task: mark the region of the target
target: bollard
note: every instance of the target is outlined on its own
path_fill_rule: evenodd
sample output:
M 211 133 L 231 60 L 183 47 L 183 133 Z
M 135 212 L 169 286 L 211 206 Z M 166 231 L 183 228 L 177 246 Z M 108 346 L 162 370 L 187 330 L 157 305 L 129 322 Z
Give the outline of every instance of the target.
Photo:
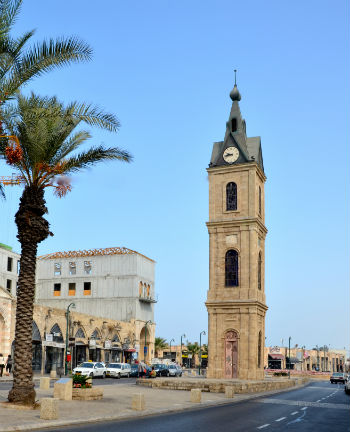
M 50 378 L 48 377 L 40 377 L 40 389 L 43 390 L 49 390 L 50 388 Z
M 56 370 L 51 370 L 50 373 L 50 378 L 56 378 L 57 374 L 56 375 Z
M 58 419 L 58 399 L 52 398 L 43 398 L 42 400 L 41 398 L 40 413 L 40 419 L 49 420 L 54 420 Z
M 191 389 L 191 397 L 190 399 L 192 403 L 201 403 L 201 389 Z
M 62 400 L 72 400 L 72 390 L 73 386 L 71 378 L 60 378 L 54 385 L 54 390 L 53 397 Z
M 145 403 L 144 394 L 138 393 L 136 394 L 134 394 L 132 398 L 132 409 L 135 410 L 141 411 L 145 409 Z
M 225 386 L 225 397 L 228 398 L 233 398 L 235 393 L 234 392 L 234 386 Z

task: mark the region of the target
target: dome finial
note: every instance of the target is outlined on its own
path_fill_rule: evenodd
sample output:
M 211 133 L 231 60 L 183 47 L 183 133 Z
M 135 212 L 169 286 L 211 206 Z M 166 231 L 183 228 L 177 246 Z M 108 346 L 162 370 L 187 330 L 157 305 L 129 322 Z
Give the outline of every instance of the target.
M 235 76 L 235 80 L 234 87 L 230 93 L 230 97 L 234 102 L 235 100 L 239 101 L 241 100 L 241 96 L 237 87 L 236 80 L 236 75 L 237 71 L 236 69 L 234 70 Z

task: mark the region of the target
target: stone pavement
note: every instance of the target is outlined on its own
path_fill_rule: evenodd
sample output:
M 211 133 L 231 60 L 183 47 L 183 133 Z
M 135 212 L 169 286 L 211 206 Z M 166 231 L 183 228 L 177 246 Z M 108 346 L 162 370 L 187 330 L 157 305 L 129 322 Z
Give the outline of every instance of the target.
M 0 403 L 0 432 L 5 432 L 19 430 L 31 430 L 68 425 L 88 423 L 98 421 L 118 420 L 179 411 L 195 408 L 235 402 L 275 393 L 276 391 L 249 395 L 245 394 L 237 395 L 232 399 L 227 399 L 223 393 L 202 393 L 202 400 L 200 404 L 190 402 L 190 392 L 147 388 L 131 384 L 120 384 L 116 385 L 104 385 L 104 400 L 92 401 L 59 401 L 59 420 L 40 420 L 40 410 L 23 410 L 6 408 Z M 135 393 L 143 393 L 145 400 L 145 411 L 135 411 L 131 409 L 132 397 Z M 37 389 L 37 399 L 53 396 L 53 387 L 48 390 Z M 0 402 L 7 401 L 8 390 L 0 390 Z

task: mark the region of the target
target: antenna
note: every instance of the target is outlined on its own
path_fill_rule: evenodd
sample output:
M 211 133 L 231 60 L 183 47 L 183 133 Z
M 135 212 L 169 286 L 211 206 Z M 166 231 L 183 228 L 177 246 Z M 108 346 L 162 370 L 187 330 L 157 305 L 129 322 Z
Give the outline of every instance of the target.
M 236 85 L 236 77 L 237 69 L 234 70 L 235 76 L 235 87 Z

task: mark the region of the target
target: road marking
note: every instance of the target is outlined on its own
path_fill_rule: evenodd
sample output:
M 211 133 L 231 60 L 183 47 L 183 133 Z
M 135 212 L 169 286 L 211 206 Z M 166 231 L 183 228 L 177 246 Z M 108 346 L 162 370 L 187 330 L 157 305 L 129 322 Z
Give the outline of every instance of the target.
M 258 399 L 250 402 L 253 403 L 262 403 L 277 404 L 295 406 L 304 406 L 303 410 L 304 409 L 308 407 L 322 408 L 333 409 L 349 410 L 349 405 L 347 404 L 334 403 L 324 402 L 321 403 L 304 401 L 298 401 L 278 399 L 270 398 L 261 398 L 263 399 Z
M 318 403 L 322 400 L 320 399 L 316 401 Z
M 291 413 L 291 415 L 295 415 L 298 414 L 298 411 L 295 411 Z
M 302 408 L 301 409 L 301 410 L 305 410 L 309 407 L 304 407 Z
M 258 429 L 262 429 L 267 427 L 271 424 L 265 424 L 263 425 L 256 428 Z
M 287 418 L 286 417 L 282 417 L 274 421 L 279 422 L 283 420 Z

